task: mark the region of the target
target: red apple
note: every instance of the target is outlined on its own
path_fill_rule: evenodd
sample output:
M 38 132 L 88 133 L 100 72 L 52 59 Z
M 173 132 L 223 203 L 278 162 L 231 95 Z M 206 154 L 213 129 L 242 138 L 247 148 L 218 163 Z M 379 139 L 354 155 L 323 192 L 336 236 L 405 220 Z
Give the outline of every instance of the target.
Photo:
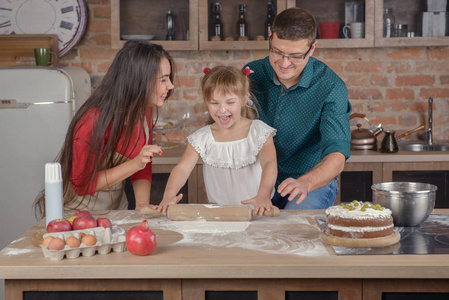
M 72 226 L 68 220 L 62 219 L 57 219 L 50 221 L 47 226 L 47 232 L 51 233 L 54 232 L 72 231 Z
M 80 210 L 78 211 L 73 215 L 78 217 L 83 216 L 91 216 L 91 213 L 88 211 Z
M 136 255 L 148 255 L 152 253 L 156 249 L 157 245 L 157 241 L 156 236 L 148 227 L 148 220 L 143 220 L 139 226 L 132 227 L 126 234 L 126 246 L 128 251 Z
M 86 215 L 88 216 L 80 216 L 74 219 L 72 224 L 74 230 L 81 230 L 86 229 L 93 228 L 97 226 L 97 223 L 94 217 L 90 215 Z
M 97 221 L 97 227 L 101 227 L 108 228 L 112 229 L 112 225 L 111 221 L 107 218 L 98 218 Z

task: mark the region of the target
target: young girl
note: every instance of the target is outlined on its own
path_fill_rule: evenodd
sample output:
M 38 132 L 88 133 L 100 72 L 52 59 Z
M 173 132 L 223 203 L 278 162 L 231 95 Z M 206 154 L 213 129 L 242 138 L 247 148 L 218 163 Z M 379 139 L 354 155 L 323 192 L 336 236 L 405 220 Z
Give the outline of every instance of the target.
M 124 189 L 125 178 L 131 177 L 136 203 L 136 210 L 149 205 L 151 185 L 151 156 L 162 153 L 159 146 L 151 145 L 152 139 L 151 129 L 153 120 L 152 107 L 163 107 L 164 100 L 169 97 L 174 87 L 172 83 L 174 62 L 171 57 L 161 46 L 141 40 L 133 40 L 127 42 L 117 54 L 110 67 L 98 87 L 75 115 L 68 129 L 65 142 L 58 159 L 62 167 L 64 206 L 67 209 L 100 210 L 129 209 Z M 43 214 L 45 195 L 42 193 L 35 203 L 36 214 Z
M 168 205 L 177 203 L 182 198 L 182 194 L 176 195 L 185 183 L 199 158 L 203 159 L 204 179 L 209 203 L 215 203 L 221 205 L 235 205 L 250 204 L 254 206 L 254 213 L 262 215 L 265 210 L 269 211 L 275 208 L 271 202 L 277 171 L 276 155 L 273 140 L 275 130 L 259 120 L 255 120 L 256 113 L 249 98 L 249 80 L 242 71 L 232 67 L 218 66 L 207 72 L 201 83 L 203 98 L 208 108 L 210 117 L 209 124 L 193 133 L 187 138 L 188 145 L 179 163 L 173 170 L 169 178 L 162 201 L 157 209 L 159 212 L 166 211 Z

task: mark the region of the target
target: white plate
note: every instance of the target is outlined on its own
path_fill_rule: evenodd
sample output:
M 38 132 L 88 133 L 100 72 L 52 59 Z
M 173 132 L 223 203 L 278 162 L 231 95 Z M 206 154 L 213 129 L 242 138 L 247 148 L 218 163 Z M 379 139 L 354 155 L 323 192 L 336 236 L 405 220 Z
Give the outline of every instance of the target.
M 154 37 L 154 35 L 123 35 L 122 34 L 121 39 L 124 40 L 141 39 L 148 40 L 152 40 Z

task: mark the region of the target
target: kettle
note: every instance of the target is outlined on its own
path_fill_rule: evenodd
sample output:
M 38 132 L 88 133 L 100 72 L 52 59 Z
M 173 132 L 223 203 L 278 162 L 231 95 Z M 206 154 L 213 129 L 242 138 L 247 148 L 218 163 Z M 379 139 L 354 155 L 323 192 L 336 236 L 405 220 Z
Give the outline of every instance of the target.
M 383 131 L 382 124 L 376 125 L 372 125 L 368 119 L 367 119 L 365 114 L 354 113 L 350 115 L 349 119 L 357 118 L 361 118 L 365 120 L 369 125 L 369 129 L 362 128 L 362 124 L 358 123 L 357 125 L 357 129 L 351 131 L 351 135 L 350 150 L 377 150 L 377 135 Z

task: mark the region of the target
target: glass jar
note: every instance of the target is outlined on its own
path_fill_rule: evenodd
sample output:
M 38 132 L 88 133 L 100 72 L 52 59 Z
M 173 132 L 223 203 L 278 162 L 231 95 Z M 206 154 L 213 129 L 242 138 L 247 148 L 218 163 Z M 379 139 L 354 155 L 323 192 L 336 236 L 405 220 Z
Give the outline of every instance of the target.
M 394 24 L 393 27 L 391 35 L 393 37 L 407 37 L 408 27 L 408 25 L 406 24 Z
M 393 14 L 393 9 L 391 8 L 384 8 L 383 19 L 383 37 L 386 38 L 392 37 L 392 32 L 393 26 L 395 22 L 395 18 Z

